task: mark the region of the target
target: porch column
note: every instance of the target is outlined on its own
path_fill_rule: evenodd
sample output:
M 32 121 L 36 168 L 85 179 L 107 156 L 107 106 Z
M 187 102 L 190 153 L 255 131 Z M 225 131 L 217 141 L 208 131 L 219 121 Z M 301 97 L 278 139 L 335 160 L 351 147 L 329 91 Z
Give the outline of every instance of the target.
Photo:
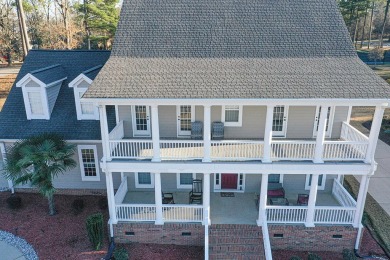
M 319 174 L 312 174 L 310 191 L 309 195 L 308 206 L 306 221 L 305 226 L 308 227 L 314 227 L 315 207 L 317 194 L 318 188 L 318 184 Z
M 160 154 L 160 145 L 159 140 L 160 142 L 159 129 L 159 124 L 158 109 L 158 105 L 152 105 L 151 108 L 151 113 L 152 113 L 151 117 L 152 123 L 152 131 L 153 151 L 153 155 L 152 162 L 159 162 L 161 161 Z
M 112 160 L 111 155 L 109 140 L 109 136 L 107 123 L 106 106 L 104 105 L 100 105 L 99 108 L 100 125 L 101 129 L 101 135 L 102 143 L 103 155 L 106 159 L 106 161 L 110 161 Z
M 367 192 L 368 192 L 369 180 L 370 179 L 368 175 L 363 175 L 361 179 L 360 184 L 359 191 L 356 204 L 356 210 L 354 218 L 354 222 L 353 226 L 356 228 L 358 228 L 361 222 L 364 210 L 364 208 Z
M 156 218 L 155 225 L 162 225 L 164 224 L 163 219 L 162 199 L 161 180 L 161 173 L 154 173 L 155 183 L 155 196 L 156 214 Z
M 321 111 L 320 115 L 318 128 L 316 140 L 315 155 L 313 162 L 316 163 L 323 163 L 323 155 L 324 145 L 326 130 L 327 115 L 328 111 L 328 106 L 321 106 Z
M 205 162 L 211 162 L 211 106 L 207 105 L 205 105 L 204 108 L 204 139 L 203 137 L 204 145 L 204 156 L 202 161 Z
M 266 119 L 264 137 L 264 147 L 263 158 L 262 162 L 265 163 L 271 163 L 271 150 L 272 134 L 273 116 L 274 106 L 272 105 L 268 105 L 267 108 Z
M 373 119 L 369 136 L 369 141 L 366 153 L 365 162 L 367 163 L 371 163 L 374 159 L 375 152 L 377 144 L 379 134 L 382 122 L 382 120 L 384 112 L 384 108 L 380 106 L 376 106 L 376 107 Z
M 203 224 L 205 225 L 209 225 L 211 224 L 210 217 L 210 173 L 204 173 L 203 176 L 204 176 L 203 181 L 203 186 L 204 184 L 203 191 L 203 204 L 204 220 Z
M 107 171 L 106 173 L 105 171 L 106 178 L 107 196 L 109 212 L 110 220 L 111 224 L 117 224 L 116 210 L 115 203 L 114 189 L 113 185 L 112 172 Z
M 267 216 L 266 212 L 267 199 L 268 181 L 268 176 L 267 172 L 262 174 L 261 185 L 259 201 L 259 211 L 257 223 L 258 226 L 262 226 L 263 222 L 267 219 L 262 219 Z

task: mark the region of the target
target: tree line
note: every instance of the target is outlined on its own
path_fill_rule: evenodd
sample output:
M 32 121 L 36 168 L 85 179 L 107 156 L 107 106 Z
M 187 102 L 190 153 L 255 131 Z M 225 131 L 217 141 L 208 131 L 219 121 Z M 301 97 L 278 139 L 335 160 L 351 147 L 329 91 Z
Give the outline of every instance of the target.
M 110 49 L 118 21 L 120 9 L 119 0 L 0 0 L 0 58 L 10 56 L 15 59 L 20 59 L 24 56 L 23 45 L 27 43 L 26 47 L 44 49 Z M 23 17 L 25 22 L 26 36 L 23 33 Z
M 356 49 L 361 48 L 366 45 L 368 49 L 374 47 L 382 48 L 385 41 L 389 41 L 390 29 L 390 25 L 387 20 L 388 20 L 390 0 L 338 0 L 339 7 L 350 34 L 352 40 Z M 373 42 L 374 39 L 379 41 Z

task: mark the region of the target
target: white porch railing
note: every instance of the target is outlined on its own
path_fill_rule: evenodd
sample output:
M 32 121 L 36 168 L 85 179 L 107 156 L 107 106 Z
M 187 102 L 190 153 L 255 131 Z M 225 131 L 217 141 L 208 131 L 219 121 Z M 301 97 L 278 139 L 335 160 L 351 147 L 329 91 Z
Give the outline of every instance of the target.
M 266 210 L 267 222 L 270 223 L 303 223 L 306 221 L 307 213 L 307 207 L 305 206 L 266 206 Z
M 349 193 L 336 178 L 333 182 L 332 193 L 335 198 L 342 206 L 347 207 L 356 207 L 356 202 L 352 196 Z
M 109 140 L 118 140 L 123 139 L 124 135 L 124 123 L 122 119 L 115 127 L 114 130 L 113 128 L 109 134 Z
M 153 156 L 153 144 L 152 140 L 129 139 L 123 140 L 109 140 L 109 145 L 111 153 L 111 158 L 116 159 L 124 158 L 129 159 L 151 159 Z
M 166 160 L 187 159 L 185 160 L 202 159 L 203 157 L 203 141 L 187 140 L 160 140 L 160 155 L 161 159 Z
M 316 142 L 314 141 L 300 141 L 272 141 L 271 146 L 272 152 L 271 156 L 272 160 L 311 160 L 314 158 Z
M 121 183 L 114 197 L 115 199 L 115 204 L 122 204 L 123 201 L 128 191 L 127 177 L 125 177 Z
M 368 146 L 368 142 L 362 142 L 342 141 L 324 141 L 324 147 L 323 160 L 325 161 L 329 160 L 333 161 L 354 160 L 365 160 L 366 151 Z
M 164 203 L 163 208 L 163 218 L 164 222 L 202 222 L 203 220 L 203 206 L 201 205 L 180 205 L 176 204 L 176 205 L 169 204 L 165 205 Z
M 263 158 L 264 142 L 262 141 L 254 141 L 236 140 L 232 141 L 226 140 L 221 141 L 211 141 L 211 160 L 225 160 L 234 161 L 255 160 L 259 160 Z
M 368 142 L 368 137 L 366 136 L 354 127 L 347 123 L 348 122 L 343 122 L 342 125 L 341 134 L 340 138 L 346 141 L 359 142 Z
M 156 219 L 156 207 L 155 205 L 147 204 L 120 204 L 115 206 L 116 210 L 117 220 L 120 221 L 155 221 Z
M 353 224 L 356 208 L 348 207 L 331 207 L 317 206 L 315 209 L 315 214 L 314 223 L 321 224 Z

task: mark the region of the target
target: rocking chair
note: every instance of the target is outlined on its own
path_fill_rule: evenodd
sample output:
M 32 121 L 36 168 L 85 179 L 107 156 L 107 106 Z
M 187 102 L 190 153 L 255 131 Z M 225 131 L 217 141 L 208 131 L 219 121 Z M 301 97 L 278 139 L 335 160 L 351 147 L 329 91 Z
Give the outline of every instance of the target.
M 202 199 L 203 195 L 202 188 L 202 180 L 200 179 L 194 179 L 192 185 L 192 191 L 189 192 L 189 203 L 192 204 L 202 204 Z

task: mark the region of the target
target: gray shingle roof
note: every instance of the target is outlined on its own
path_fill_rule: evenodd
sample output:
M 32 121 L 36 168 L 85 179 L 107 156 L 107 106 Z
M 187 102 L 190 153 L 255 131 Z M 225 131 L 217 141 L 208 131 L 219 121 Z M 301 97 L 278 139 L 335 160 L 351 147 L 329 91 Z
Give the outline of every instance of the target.
M 30 72 L 30 74 L 34 76 L 41 81 L 46 84 L 49 84 L 67 77 L 66 73 L 64 69 L 60 64 L 56 64 L 56 65 L 47 66 Z
M 177 0 L 129 0 L 124 2 L 111 56 L 84 97 L 108 98 L 386 98 L 390 97 L 390 90 L 386 83 L 378 77 L 361 62 L 357 58 L 335 0 L 247 0 L 243 1 L 231 0 L 199 0 L 195 1 Z
M 73 89 L 68 87 L 68 83 L 70 82 L 84 71 L 88 69 L 106 62 L 110 54 L 108 51 L 60 51 L 38 50 L 31 50 L 25 60 L 15 82 L 23 78 L 26 74 L 53 64 L 60 64 L 68 79 L 63 82 L 51 116 L 51 120 L 27 120 L 23 99 L 22 90 L 14 84 L 0 113 L 0 139 L 20 139 L 44 132 L 55 132 L 63 135 L 66 140 L 101 140 L 99 120 L 77 120 Z

